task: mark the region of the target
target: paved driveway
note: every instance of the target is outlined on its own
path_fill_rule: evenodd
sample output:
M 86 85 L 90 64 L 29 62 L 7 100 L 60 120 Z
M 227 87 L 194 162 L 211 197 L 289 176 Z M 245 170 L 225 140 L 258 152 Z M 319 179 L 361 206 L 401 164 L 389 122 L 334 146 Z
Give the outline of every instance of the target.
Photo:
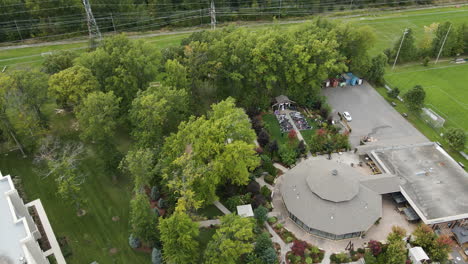
M 347 86 L 344 88 L 325 88 L 322 93 L 328 98 L 328 102 L 333 109 L 334 118 L 338 120 L 337 112 L 341 112 L 348 111 L 352 117 L 352 121 L 349 123 L 352 129 L 350 136 L 350 140 L 353 147 L 358 146 L 361 137 L 368 135 L 378 140 L 371 144 L 380 145 L 401 145 L 428 142 L 428 139 L 408 122 L 389 104 L 385 100 L 375 89 L 366 82 L 360 86 Z

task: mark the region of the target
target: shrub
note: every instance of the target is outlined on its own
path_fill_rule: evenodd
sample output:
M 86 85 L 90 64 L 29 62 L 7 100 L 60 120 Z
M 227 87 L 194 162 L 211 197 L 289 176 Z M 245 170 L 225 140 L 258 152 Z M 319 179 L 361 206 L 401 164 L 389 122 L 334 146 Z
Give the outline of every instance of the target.
M 395 98 L 393 99 L 397 98 L 400 93 L 400 91 L 398 87 L 396 87 L 394 88 L 387 92 L 387 93 L 390 98 Z
M 166 207 L 166 201 L 162 198 L 161 197 L 158 201 L 158 207 L 162 209 Z
M 382 244 L 379 242 L 374 240 L 370 240 L 368 244 L 368 247 L 371 251 L 374 256 L 378 256 L 382 251 Z
M 290 130 L 288 134 L 288 136 L 289 140 L 295 141 L 293 140 L 297 139 L 297 132 L 294 130 Z
M 275 177 L 269 174 L 270 175 L 266 175 L 264 178 L 264 181 L 269 184 L 272 185 L 274 184 Z
M 158 249 L 157 248 L 153 248 L 152 253 L 151 260 L 152 258 L 152 264 L 161 264 L 163 263 L 161 251 Z
M 452 127 L 447 130 L 444 135 L 444 139 L 446 139 L 451 147 L 458 151 L 463 150 L 465 147 L 466 139 L 466 135 L 463 129 L 458 128 L 454 128 Z
M 308 264 L 312 264 L 313 262 L 312 258 L 308 257 L 306 257 L 305 262 Z
M 129 244 L 131 248 L 135 249 L 140 247 L 141 245 L 141 241 L 132 234 L 130 234 L 129 239 Z
M 257 237 L 254 249 L 254 252 L 259 255 L 264 251 L 269 248 L 273 247 L 273 244 L 269 233 L 265 232 L 263 232 Z
M 276 140 L 274 140 L 270 142 L 267 147 L 268 151 L 272 154 L 277 153 L 279 149 L 278 144 Z
M 429 65 L 430 59 L 427 55 L 425 58 L 424 56 L 423 62 L 423 66 L 427 67 Z
M 301 140 L 298 145 L 297 150 L 297 152 L 298 156 L 302 156 L 306 154 L 307 150 L 307 148 L 304 141 L 302 140 Z
M 153 211 L 156 215 L 156 217 L 159 217 L 160 215 L 159 209 L 157 208 L 153 208 Z
M 255 181 L 251 181 L 247 186 L 247 191 L 253 194 L 257 194 L 260 193 L 260 187 L 259 183 L 258 183 Z
M 159 199 L 160 197 L 159 188 L 158 190 L 157 186 L 153 186 L 151 190 L 151 194 L 150 194 L 152 201 L 155 201 Z
M 262 194 L 258 194 L 254 196 L 251 203 L 253 208 L 258 208 L 256 207 L 262 206 L 266 204 L 266 200 L 264 196 Z
M 279 229 L 283 228 L 284 225 L 280 223 L 279 222 L 276 226 L 277 229 Z
M 274 224 L 279 220 L 275 217 L 269 217 L 267 221 L 268 221 L 269 224 Z
M 289 146 L 287 144 L 285 145 L 280 146 L 279 153 L 282 163 L 289 167 L 294 164 L 295 164 L 296 160 L 297 154 L 294 149 Z
M 289 236 L 287 237 L 286 237 L 285 241 L 286 243 L 290 243 L 295 239 L 293 237 Z
M 307 243 L 305 241 L 295 240 L 291 248 L 291 250 L 295 255 L 303 257 L 304 256 L 304 252 L 307 247 Z
M 271 201 L 271 195 L 272 193 L 270 189 L 266 186 L 262 186 L 260 190 L 260 193 L 269 201 Z
M 269 247 L 260 254 L 260 258 L 266 263 L 272 264 L 277 263 L 277 261 L 278 257 L 277 257 L 275 249 L 273 247 Z
M 365 253 L 365 249 L 363 248 L 358 248 L 357 251 L 358 253 L 363 254 Z
M 333 254 L 330 256 L 330 260 L 338 264 L 342 263 L 346 263 L 352 261 L 346 253 L 339 253 L 337 254 Z
M 227 208 L 231 211 L 236 211 L 237 207 L 237 206 L 246 204 L 250 203 L 250 193 L 249 193 L 245 195 L 239 195 L 233 196 L 227 199 L 225 204 Z
M 267 209 L 261 205 L 259 206 L 254 211 L 254 215 L 260 225 L 263 225 L 264 223 L 268 218 L 267 213 L 268 215 L 268 209 Z
M 276 167 L 274 167 L 273 163 L 271 159 L 271 158 L 266 155 L 261 155 L 262 163 L 262 168 L 267 172 L 273 176 L 276 177 L 277 173 L 277 171 Z
M 258 138 L 257 140 L 260 146 L 263 147 L 267 146 L 268 145 L 270 141 L 270 137 L 268 133 L 265 129 L 262 129 L 260 133 L 258 134 Z

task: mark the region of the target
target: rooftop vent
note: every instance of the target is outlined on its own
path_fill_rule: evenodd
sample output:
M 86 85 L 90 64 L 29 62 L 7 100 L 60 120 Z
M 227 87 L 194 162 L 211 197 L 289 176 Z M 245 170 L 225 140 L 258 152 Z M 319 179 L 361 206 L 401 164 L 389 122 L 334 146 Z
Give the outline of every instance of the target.
M 333 176 L 337 176 L 338 174 L 338 172 L 335 168 L 333 171 L 332 169 L 332 174 Z

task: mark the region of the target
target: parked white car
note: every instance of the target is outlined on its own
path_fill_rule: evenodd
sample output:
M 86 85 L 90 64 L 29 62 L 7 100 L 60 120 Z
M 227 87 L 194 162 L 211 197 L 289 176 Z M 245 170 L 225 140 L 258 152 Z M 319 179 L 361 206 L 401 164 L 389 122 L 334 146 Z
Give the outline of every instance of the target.
M 348 122 L 352 121 L 352 118 L 350 114 L 348 113 L 350 112 L 343 112 L 343 116 Z

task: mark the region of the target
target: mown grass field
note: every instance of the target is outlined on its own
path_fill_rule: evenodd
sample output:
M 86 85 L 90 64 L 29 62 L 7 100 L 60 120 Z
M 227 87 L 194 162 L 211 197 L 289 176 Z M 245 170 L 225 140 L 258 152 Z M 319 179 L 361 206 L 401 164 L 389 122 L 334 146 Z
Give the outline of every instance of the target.
M 398 87 L 403 94 L 408 90 L 416 85 L 422 85 L 426 92 L 426 98 L 425 103 L 427 107 L 432 109 L 446 120 L 445 127 L 458 127 L 468 131 L 468 91 L 466 88 L 468 81 L 468 64 L 455 64 L 447 62 L 427 67 L 420 65 L 405 67 L 401 67 L 395 70 L 394 72 L 390 71 L 386 74 L 385 78 L 391 87 Z

